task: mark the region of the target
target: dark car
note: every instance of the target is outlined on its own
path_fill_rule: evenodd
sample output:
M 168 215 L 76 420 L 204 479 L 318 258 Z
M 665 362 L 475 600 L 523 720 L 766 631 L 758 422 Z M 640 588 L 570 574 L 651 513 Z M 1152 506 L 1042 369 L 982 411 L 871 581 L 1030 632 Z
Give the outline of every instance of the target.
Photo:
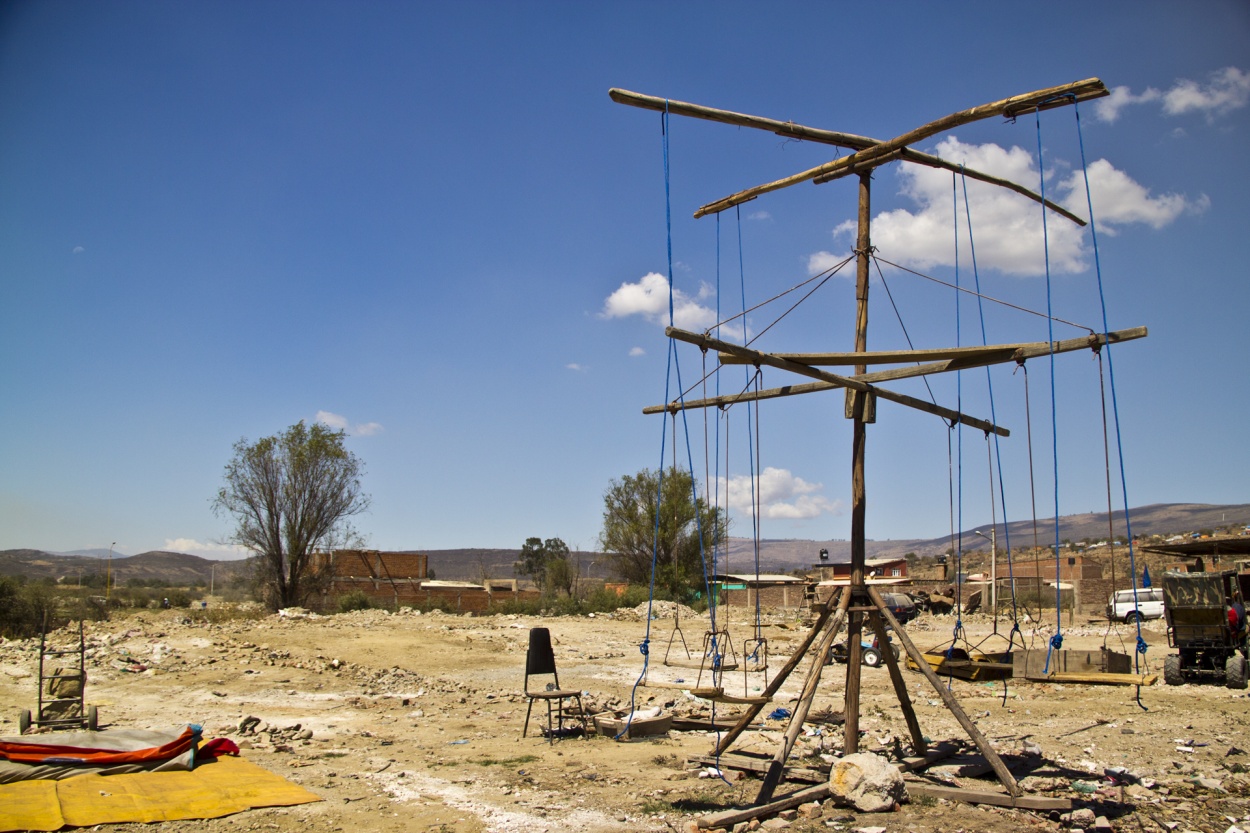
M 914 602 L 908 595 L 901 593 L 886 593 L 881 596 L 887 607 L 900 624 L 910 621 L 916 617 L 918 611 Z

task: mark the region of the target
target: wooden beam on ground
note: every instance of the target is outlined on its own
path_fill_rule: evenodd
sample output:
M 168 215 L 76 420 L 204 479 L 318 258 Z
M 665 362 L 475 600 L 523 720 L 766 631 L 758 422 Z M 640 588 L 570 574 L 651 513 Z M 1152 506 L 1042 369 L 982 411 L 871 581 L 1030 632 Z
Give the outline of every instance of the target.
M 844 175 L 934 135 L 968 123 L 996 116 L 1013 117 L 1025 112 L 1106 96 L 1110 93 L 1099 79 L 1094 78 L 1026 93 L 953 113 L 894 138 L 857 151 L 849 155 L 784 178 L 747 189 L 699 208 L 693 215 L 697 218 L 722 211 L 761 195 L 822 176 L 837 174 Z
M 695 333 L 668 326 L 665 332 L 668 337 L 698 346 L 702 349 L 714 349 L 754 358 L 753 363 L 764 364 L 829 383 L 833 386 L 874 394 L 881 398 L 939 416 L 945 419 L 1006 437 L 1010 435 L 1009 431 L 993 424 L 929 402 L 874 386 L 856 379 L 826 372 L 801 364 L 777 359 L 769 354 L 743 347 L 703 334 Z M 659 412 L 669 411 L 668 407 L 664 405 Z M 655 413 L 655 409 L 646 409 L 644 413 L 649 411 Z
M 700 829 L 724 827 L 728 828 L 740 822 L 747 822 L 762 816 L 771 815 L 814 801 L 821 801 L 829 796 L 830 790 L 828 782 L 797 791 L 767 804 L 736 810 L 729 810 L 700 817 L 695 820 Z
M 992 792 L 978 791 L 961 788 L 936 786 L 908 781 L 905 785 L 910 796 L 926 796 L 937 799 L 944 799 L 974 804 L 983 804 L 1021 809 L 1044 811 L 1069 811 L 1073 808 L 1071 799 L 1040 796 L 1015 796 Z
M 767 773 L 771 762 L 733 753 L 721 756 L 702 755 L 689 758 L 691 762 L 723 769 L 728 769 L 758 774 Z M 786 766 L 785 771 L 786 781 L 799 781 L 809 783 L 828 782 L 829 772 L 808 768 Z
M 777 813 L 813 801 L 820 801 L 830 796 L 830 790 L 826 779 L 826 783 L 803 789 L 765 804 L 743 809 L 728 810 L 698 818 L 696 822 L 701 829 L 720 827 L 729 827 L 738 823 Z M 925 756 L 907 758 L 895 765 L 903 773 L 920 770 L 954 753 L 959 748 L 956 744 L 946 742 L 935 745 Z

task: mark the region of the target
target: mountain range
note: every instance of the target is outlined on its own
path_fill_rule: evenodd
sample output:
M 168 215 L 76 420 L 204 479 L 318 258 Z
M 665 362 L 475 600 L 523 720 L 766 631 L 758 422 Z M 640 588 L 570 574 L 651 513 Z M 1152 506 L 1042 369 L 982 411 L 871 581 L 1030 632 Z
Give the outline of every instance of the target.
M 132 579 L 160 579 L 174 585 L 228 581 L 248 571 L 248 560 L 216 561 L 184 553 L 152 551 L 132 556 L 107 558 L 109 550 L 85 550 L 61 555 L 34 549 L 0 550 L 0 575 L 24 575 L 31 579 L 50 577 L 62 581 L 94 573 L 111 572 L 118 585 Z M 1134 536 L 1172 535 L 1250 525 L 1250 505 L 1172 504 L 1142 506 L 1130 512 Z M 476 580 L 512 578 L 520 549 L 469 548 L 425 551 L 431 569 L 439 580 Z M 818 564 L 820 550 L 827 549 L 830 562 L 850 562 L 849 540 L 766 539 L 760 541 L 760 571 L 782 573 Z M 1115 536 L 1125 536 L 1124 511 L 1116 511 L 1109 525 L 1107 513 L 1083 513 L 1059 518 L 1060 541 L 1101 541 L 1110 538 L 1113 524 Z M 872 540 L 865 543 L 868 558 L 893 558 L 907 555 L 938 556 L 954 546 L 957 536 L 948 534 L 937 538 Z M 1033 521 L 1014 521 L 996 526 L 999 549 L 1034 545 Z M 751 539 L 731 538 L 726 572 L 751 572 L 755 571 L 754 543 Z M 581 577 L 607 578 L 610 557 L 593 552 L 575 552 L 570 555 Z M 974 529 L 988 534 L 989 525 L 962 531 L 963 551 L 989 550 L 989 542 L 977 536 Z M 1039 519 L 1036 525 L 1038 545 L 1046 547 L 1054 541 L 1054 519 Z

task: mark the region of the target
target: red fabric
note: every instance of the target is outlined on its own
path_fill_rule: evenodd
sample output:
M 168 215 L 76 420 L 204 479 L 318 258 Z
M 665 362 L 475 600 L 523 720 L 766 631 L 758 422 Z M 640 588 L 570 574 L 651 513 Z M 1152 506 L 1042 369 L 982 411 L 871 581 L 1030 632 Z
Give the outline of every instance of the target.
M 129 751 L 108 750 L 50 744 L 4 741 L 0 741 L 0 758 L 19 763 L 39 764 L 71 761 L 76 762 L 106 765 L 167 760 L 182 754 L 199 741 L 200 733 L 188 725 L 175 740 L 161 746 Z
M 205 758 L 213 758 L 223 754 L 228 755 L 238 756 L 240 750 L 236 743 L 227 738 L 215 738 L 200 746 L 197 752 L 197 756 Z

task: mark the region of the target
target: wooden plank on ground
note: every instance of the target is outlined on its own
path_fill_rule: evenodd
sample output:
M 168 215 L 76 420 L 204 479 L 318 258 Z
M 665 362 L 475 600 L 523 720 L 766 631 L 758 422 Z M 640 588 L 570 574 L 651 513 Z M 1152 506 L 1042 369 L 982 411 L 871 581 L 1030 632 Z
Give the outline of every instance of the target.
M 1070 811 L 1072 807 L 1072 800 L 1065 798 L 1020 795 L 1015 797 L 1004 793 L 977 791 L 962 788 L 933 786 L 909 781 L 906 786 L 910 796 L 925 796 L 975 804 L 984 804 L 1022 809 L 1048 811 L 1053 810 Z
M 828 797 L 830 792 L 828 784 L 824 783 L 797 791 L 767 804 L 738 810 L 729 810 L 700 817 L 696 820 L 699 828 L 731 827 L 735 824 L 778 813 L 814 801 L 820 801 Z
M 691 756 L 688 760 L 703 765 L 716 767 L 723 770 L 729 769 L 759 774 L 766 773 L 770 768 L 771 760 L 762 760 L 731 753 L 717 757 L 710 755 Z M 828 781 L 828 771 L 823 772 L 818 769 L 786 766 L 784 770 L 784 780 L 811 783 L 821 783 Z

